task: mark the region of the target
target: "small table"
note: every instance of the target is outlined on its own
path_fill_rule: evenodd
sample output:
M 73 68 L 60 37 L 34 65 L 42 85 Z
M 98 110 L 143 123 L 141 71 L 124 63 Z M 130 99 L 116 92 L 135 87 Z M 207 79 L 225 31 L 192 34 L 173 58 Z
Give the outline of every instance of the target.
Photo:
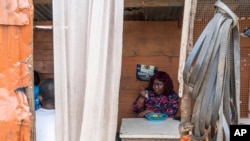
M 240 118 L 239 120 L 239 124 L 248 125 L 250 125 L 250 118 Z
M 163 121 L 159 121 L 155 122 L 156 121 L 150 121 L 144 118 L 123 118 L 122 121 L 120 131 L 120 137 L 122 141 L 179 141 L 180 136 L 179 131 L 179 127 L 180 121 L 169 118 Z

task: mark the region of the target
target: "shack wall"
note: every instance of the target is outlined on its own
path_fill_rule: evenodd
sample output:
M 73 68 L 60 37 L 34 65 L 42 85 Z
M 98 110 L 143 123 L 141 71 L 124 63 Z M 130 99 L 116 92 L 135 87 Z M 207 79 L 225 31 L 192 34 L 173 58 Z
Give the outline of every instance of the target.
M 54 76 L 54 69 L 53 50 L 53 31 L 51 30 L 40 30 L 36 29 L 35 31 L 34 29 L 34 53 L 33 51 L 34 59 L 34 70 L 38 71 L 40 75 L 41 81 L 45 80 L 47 78 L 53 78 Z
M 145 87 L 147 86 L 148 82 L 136 80 L 136 64 L 145 64 L 157 66 L 159 70 L 166 71 L 171 77 L 174 83 L 174 89 L 177 93 L 179 88 L 178 81 L 178 74 L 179 54 L 180 48 L 181 30 L 178 26 L 178 22 L 174 21 L 166 22 L 156 22 L 152 21 L 148 22 L 134 21 L 124 21 L 123 46 L 122 69 L 119 98 L 118 128 L 122 118 L 128 118 L 137 117 L 137 115 L 132 111 L 131 106 L 134 101 L 138 95 L 140 91 L 142 86 Z
M 146 87 L 148 83 L 143 81 L 136 80 L 136 64 L 146 64 L 158 66 L 158 70 L 166 71 L 171 77 L 173 79 L 175 92 L 178 92 L 179 87 L 177 77 L 178 73 L 179 53 L 181 33 L 181 29 L 177 21 L 163 22 L 154 22 L 150 21 L 146 22 L 138 21 L 124 21 L 123 40 L 123 45 L 122 68 L 121 81 L 120 85 L 119 100 L 118 127 L 120 127 L 121 118 L 136 117 L 138 116 L 131 110 L 131 105 L 135 99 L 137 97 L 141 87 Z M 53 48 L 53 30 L 44 30 L 34 29 L 34 69 L 40 73 L 41 80 L 43 80 L 50 77 L 54 77 Z
M 148 83 L 142 81 L 136 80 L 136 64 L 148 64 L 157 66 L 159 70 L 167 71 L 173 80 L 176 93 L 179 89 L 178 78 L 179 53 L 180 49 L 181 29 L 177 21 L 160 22 L 158 21 L 124 21 L 123 38 L 122 72 L 121 76 L 119 98 L 118 127 L 119 129 L 122 118 L 137 117 L 137 116 L 131 109 L 131 105 L 139 94 L 141 86 L 146 87 Z M 34 69 L 39 72 L 42 80 L 50 77 L 54 77 L 53 48 L 53 30 L 40 30 L 36 29 L 34 32 Z M 248 117 L 248 102 L 250 65 L 250 60 L 249 56 L 250 50 L 250 42 L 249 38 L 241 37 L 241 106 L 241 117 Z M 194 43 L 206 25 L 207 24 L 196 21 L 195 25 L 198 29 L 194 31 Z M 250 20 L 240 20 L 239 23 L 241 32 L 250 22 Z M 180 110 L 176 115 L 180 116 Z

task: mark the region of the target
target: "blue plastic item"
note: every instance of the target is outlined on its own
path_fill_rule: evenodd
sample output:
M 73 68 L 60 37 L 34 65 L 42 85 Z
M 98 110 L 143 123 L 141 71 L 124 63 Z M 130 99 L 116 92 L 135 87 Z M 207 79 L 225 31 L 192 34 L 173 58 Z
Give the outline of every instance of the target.
M 37 110 L 38 109 L 40 105 L 39 98 L 39 86 L 36 86 L 35 84 L 34 89 L 34 97 L 35 101 L 34 99 L 35 103 L 35 110 Z
M 167 118 L 167 114 L 159 113 L 147 113 L 149 114 L 145 114 L 145 117 L 150 121 L 163 121 Z

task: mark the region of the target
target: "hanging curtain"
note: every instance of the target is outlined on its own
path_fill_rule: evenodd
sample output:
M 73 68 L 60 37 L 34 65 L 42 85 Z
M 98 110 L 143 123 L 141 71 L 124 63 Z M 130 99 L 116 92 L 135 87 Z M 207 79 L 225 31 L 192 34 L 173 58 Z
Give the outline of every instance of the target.
M 57 141 L 111 141 L 115 140 L 117 124 L 118 106 L 118 99 L 120 80 L 121 67 L 122 47 L 123 9 L 123 0 L 53 0 L 53 23 L 54 57 L 55 84 L 56 110 L 56 127 Z

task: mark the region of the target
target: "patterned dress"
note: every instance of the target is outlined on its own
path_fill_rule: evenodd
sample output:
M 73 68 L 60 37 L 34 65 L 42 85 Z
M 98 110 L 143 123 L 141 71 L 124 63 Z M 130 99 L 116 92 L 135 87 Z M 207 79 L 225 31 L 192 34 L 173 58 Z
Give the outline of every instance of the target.
M 168 117 L 174 117 L 177 112 L 179 108 L 179 105 L 178 96 L 176 93 L 172 93 L 172 94 L 165 96 L 167 95 L 158 95 L 156 94 L 152 91 L 150 91 L 148 95 L 148 99 L 147 97 L 144 102 L 144 106 L 140 108 L 138 108 L 137 101 L 138 100 L 140 96 L 138 96 L 138 97 L 132 105 L 132 108 L 134 112 L 139 113 L 147 109 L 147 110 L 151 110 L 155 112 L 156 113 L 163 113 L 168 115 Z

